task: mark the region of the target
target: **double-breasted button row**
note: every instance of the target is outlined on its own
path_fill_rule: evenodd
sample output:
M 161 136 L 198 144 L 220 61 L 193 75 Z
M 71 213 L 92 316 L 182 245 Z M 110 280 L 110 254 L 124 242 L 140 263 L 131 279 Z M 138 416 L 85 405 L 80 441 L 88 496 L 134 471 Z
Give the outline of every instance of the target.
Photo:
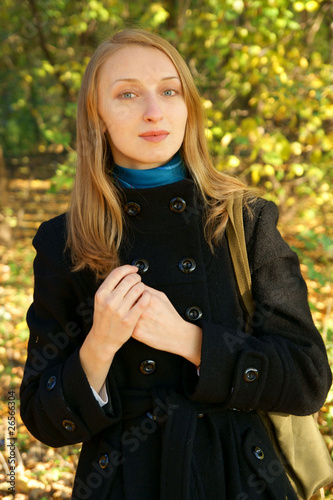
M 171 199 L 169 203 L 169 207 L 171 211 L 177 213 L 181 213 L 185 210 L 186 206 L 186 202 L 183 198 L 179 197 L 174 197 L 176 198 Z M 136 216 L 140 214 L 141 212 L 141 207 L 138 203 L 133 201 L 130 201 L 125 204 L 124 209 L 126 213 L 130 216 Z
M 179 269 L 184 273 L 189 273 L 193 272 L 196 268 L 196 263 L 194 259 L 190 257 L 185 257 L 180 260 L 178 264 Z M 136 258 L 132 263 L 133 266 L 137 266 L 140 274 L 143 274 L 147 272 L 149 268 L 149 264 L 147 260 L 143 258 Z
M 144 360 L 140 365 L 140 372 L 144 375 L 150 375 L 154 373 L 156 369 L 156 365 L 155 361 L 148 359 L 149 360 Z
M 245 370 L 243 374 L 243 378 L 245 382 L 250 383 L 257 381 L 259 377 L 259 373 L 257 369 L 255 368 L 250 367 Z

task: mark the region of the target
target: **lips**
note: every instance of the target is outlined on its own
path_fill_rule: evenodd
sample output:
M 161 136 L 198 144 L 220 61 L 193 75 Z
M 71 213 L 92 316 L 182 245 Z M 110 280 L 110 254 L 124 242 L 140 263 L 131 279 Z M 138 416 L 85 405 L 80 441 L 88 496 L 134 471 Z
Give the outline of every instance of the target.
M 167 137 L 169 134 L 169 132 L 164 130 L 159 130 L 157 131 L 149 131 L 139 135 L 139 137 L 140 137 L 146 141 L 153 142 L 160 142 L 167 138 Z
M 139 135 L 141 136 L 139 137 L 144 137 L 161 136 L 168 135 L 169 133 L 167 131 L 163 130 L 159 130 L 157 131 L 149 131 Z

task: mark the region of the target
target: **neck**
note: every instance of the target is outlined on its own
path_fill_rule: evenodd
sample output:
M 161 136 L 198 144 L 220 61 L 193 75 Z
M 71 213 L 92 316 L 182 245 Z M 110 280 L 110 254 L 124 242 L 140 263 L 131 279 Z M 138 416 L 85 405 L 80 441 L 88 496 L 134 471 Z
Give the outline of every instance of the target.
M 121 187 L 126 188 L 133 188 L 135 189 L 155 187 L 174 183 L 186 178 L 186 170 L 179 151 L 171 160 L 164 165 L 155 168 L 142 170 L 125 168 L 118 165 L 115 165 L 112 173 L 116 183 Z

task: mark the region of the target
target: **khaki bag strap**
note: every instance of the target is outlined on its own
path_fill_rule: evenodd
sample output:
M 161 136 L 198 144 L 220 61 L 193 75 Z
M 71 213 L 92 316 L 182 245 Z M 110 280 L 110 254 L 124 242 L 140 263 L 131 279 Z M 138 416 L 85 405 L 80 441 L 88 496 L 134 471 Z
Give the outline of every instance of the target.
M 237 284 L 242 301 L 250 319 L 252 316 L 255 309 L 251 291 L 252 287 L 251 282 L 251 275 L 248 261 L 243 222 L 243 197 L 239 198 L 232 198 L 227 204 L 227 210 L 229 217 L 229 221 L 226 228 L 228 242 Z

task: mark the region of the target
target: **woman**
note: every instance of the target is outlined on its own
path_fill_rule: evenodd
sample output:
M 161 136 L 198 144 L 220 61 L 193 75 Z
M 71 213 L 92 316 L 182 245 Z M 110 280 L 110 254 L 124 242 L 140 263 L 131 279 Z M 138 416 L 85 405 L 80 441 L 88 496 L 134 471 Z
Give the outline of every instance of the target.
M 161 37 L 139 30 L 124 30 L 102 44 L 93 55 L 84 75 L 78 103 L 78 166 L 69 213 L 42 224 L 33 242 L 36 248 L 34 301 L 26 317 L 31 331 L 21 397 L 21 415 L 27 427 L 40 441 L 54 447 L 83 442 L 73 493 L 73 499 L 249 500 L 297 498 L 275 453 L 256 409 L 306 415 L 317 411 L 324 402 L 332 380 L 323 342 L 310 317 L 306 290 L 297 259 L 276 230 L 277 210 L 274 204 L 254 199 L 251 191 L 238 181 L 213 169 L 206 146 L 202 105 L 188 68 L 176 50 Z M 227 222 L 226 204 L 232 197 L 244 198 L 244 226 L 256 308 L 252 337 L 243 333 L 246 322 L 238 293 L 224 229 Z

